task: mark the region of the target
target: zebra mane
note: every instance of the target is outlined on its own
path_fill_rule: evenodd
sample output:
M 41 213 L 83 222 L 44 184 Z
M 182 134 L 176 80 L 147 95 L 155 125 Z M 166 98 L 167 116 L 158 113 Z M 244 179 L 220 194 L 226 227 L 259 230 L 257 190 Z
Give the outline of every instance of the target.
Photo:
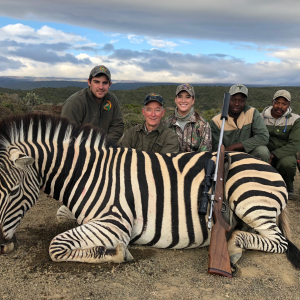
M 112 143 L 106 139 L 106 135 L 102 133 L 99 129 L 91 125 L 78 126 L 75 124 L 70 122 L 67 118 L 51 114 L 43 113 L 29 113 L 27 114 L 11 116 L 0 121 L 0 150 L 5 150 L 10 145 L 17 143 L 21 140 L 26 141 L 29 139 L 36 140 L 39 133 L 43 138 L 47 132 L 51 138 L 59 129 L 58 141 L 63 141 L 65 137 L 66 132 L 69 131 L 70 141 L 75 141 L 77 137 L 81 134 L 81 138 L 84 139 L 91 138 L 91 144 L 97 139 L 100 140 L 99 147 L 110 147 Z M 29 131 L 32 126 L 31 136 L 29 138 Z M 41 128 L 41 132 L 39 132 L 39 127 Z

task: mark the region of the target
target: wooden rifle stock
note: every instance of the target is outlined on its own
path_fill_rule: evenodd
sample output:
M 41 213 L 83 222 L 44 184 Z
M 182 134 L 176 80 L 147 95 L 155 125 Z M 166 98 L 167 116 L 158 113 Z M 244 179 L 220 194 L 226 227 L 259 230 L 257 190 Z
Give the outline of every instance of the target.
M 224 191 L 224 163 L 225 149 L 223 144 L 220 150 L 220 154 L 219 158 L 217 178 L 215 190 L 215 198 L 213 210 L 214 224 L 212 228 L 211 235 L 209 250 L 209 256 L 208 273 L 218 275 L 224 276 L 232 278 L 231 266 L 230 261 L 226 237 L 226 233 L 230 231 L 231 227 L 223 218 L 222 213 L 222 207 Z

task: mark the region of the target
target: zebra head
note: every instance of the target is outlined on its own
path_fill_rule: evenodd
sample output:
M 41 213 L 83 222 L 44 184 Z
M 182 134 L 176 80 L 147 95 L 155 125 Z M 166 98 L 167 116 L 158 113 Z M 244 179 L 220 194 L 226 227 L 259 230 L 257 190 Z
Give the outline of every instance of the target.
M 34 159 L 28 156 L 19 149 L 15 147 L 11 147 L 4 151 L 0 151 L 0 254 L 5 254 L 11 252 L 14 248 L 14 234 L 16 229 L 27 210 L 29 210 L 37 200 L 39 191 L 38 178 L 36 173 L 32 166 Z

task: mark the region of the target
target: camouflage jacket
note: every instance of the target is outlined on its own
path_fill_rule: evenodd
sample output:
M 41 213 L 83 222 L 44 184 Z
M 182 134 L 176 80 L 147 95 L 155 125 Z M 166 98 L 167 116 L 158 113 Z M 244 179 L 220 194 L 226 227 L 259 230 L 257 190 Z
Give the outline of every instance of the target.
M 196 121 L 196 117 L 195 112 L 190 118 L 188 122 L 185 126 L 183 132 L 177 122 L 177 119 L 175 115 L 165 119 L 163 122 L 164 125 L 172 129 L 176 132 L 179 140 L 180 148 L 180 152 L 194 152 L 209 151 L 212 149 L 211 138 L 211 129 L 209 124 L 201 115 L 198 121 Z

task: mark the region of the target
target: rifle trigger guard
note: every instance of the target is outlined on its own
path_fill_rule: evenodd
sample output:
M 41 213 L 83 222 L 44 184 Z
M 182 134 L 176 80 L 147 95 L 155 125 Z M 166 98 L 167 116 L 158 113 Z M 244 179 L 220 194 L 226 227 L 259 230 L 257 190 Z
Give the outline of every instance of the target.
M 223 213 L 227 212 L 227 206 L 223 201 L 222 203 L 222 207 L 221 212 Z

